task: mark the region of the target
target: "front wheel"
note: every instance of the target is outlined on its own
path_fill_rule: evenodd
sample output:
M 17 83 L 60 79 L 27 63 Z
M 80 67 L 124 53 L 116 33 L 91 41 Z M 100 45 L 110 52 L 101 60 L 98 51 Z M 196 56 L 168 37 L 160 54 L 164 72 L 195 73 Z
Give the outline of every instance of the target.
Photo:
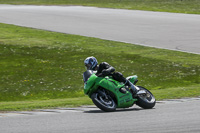
M 116 110 L 116 104 L 113 99 L 112 97 L 105 93 L 105 91 L 99 91 L 97 92 L 92 94 L 91 97 L 92 100 L 95 105 L 102 110 L 107 112 L 111 112 Z
M 146 93 L 147 94 L 138 95 L 137 97 L 138 101 L 136 102 L 136 106 L 137 105 L 145 109 L 150 109 L 154 107 L 156 103 L 156 99 L 155 98 L 151 92 L 145 88 L 140 86 L 138 86 L 140 90 L 144 90 Z

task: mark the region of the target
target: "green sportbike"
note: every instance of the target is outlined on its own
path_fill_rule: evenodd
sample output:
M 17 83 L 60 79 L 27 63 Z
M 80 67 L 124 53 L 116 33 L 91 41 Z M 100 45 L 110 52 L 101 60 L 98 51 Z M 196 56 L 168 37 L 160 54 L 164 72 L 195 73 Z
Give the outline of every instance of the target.
M 83 73 L 84 87 L 84 93 L 90 97 L 95 105 L 102 110 L 107 112 L 111 112 L 116 110 L 116 108 L 128 108 L 134 105 L 135 104 L 145 109 L 150 109 L 154 107 L 156 102 L 156 100 L 152 93 L 144 87 L 134 85 L 136 84 L 138 80 L 136 75 L 125 78 L 132 83 L 137 90 L 137 94 L 133 94 L 128 86 L 121 82 L 119 82 L 113 79 L 112 76 L 107 76 L 103 77 L 95 75 L 96 71 L 88 70 L 87 71 Z

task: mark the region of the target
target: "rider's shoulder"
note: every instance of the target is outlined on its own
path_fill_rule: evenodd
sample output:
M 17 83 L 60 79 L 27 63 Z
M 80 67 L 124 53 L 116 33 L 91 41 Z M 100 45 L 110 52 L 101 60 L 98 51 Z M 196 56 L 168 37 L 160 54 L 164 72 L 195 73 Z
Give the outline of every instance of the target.
M 103 62 L 99 64 L 105 65 L 109 65 L 107 62 Z
M 106 62 L 101 62 L 99 65 L 102 66 L 107 67 L 111 66 Z

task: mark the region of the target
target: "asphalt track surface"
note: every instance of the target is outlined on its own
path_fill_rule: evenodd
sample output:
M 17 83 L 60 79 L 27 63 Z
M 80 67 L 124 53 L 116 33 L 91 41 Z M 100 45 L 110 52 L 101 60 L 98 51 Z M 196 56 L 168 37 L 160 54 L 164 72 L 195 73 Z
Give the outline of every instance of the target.
M 157 103 L 154 109 L 150 109 L 146 110 L 142 109 L 137 106 L 127 109 L 121 109 L 111 113 L 106 113 L 93 106 L 78 108 L 64 108 L 56 109 L 40 110 L 29 112 L 20 112 L 0 113 L 0 132 L 3 133 L 135 133 L 188 133 L 200 133 L 200 117 L 199 113 L 200 107 L 200 98 L 193 98 L 191 99 L 184 99 L 165 101 L 161 101 Z
M 73 6 L 34 6 L 12 5 L 0 5 L 0 22 L 5 23 L 47 30 L 65 33 L 74 34 L 104 39 L 125 42 L 129 43 L 161 48 L 184 51 L 194 53 L 200 54 L 200 15 L 183 14 L 173 13 L 156 12 L 142 11 L 117 9 L 111 9 L 91 7 Z
M 165 13 L 138 11 L 119 10 L 99 8 L 89 7 L 83 7 L 65 6 L 61 7 L 55 6 L 22 6 L 0 5 L 0 22 L 5 23 L 59 32 L 94 37 L 105 39 L 144 45 L 175 50 L 185 51 L 200 54 L 200 15 L 195 15 Z M 70 108 L 63 108 L 48 110 L 39 110 L 28 112 L 18 112 L 0 113 L 0 133 L 85 133 L 103 133 L 107 132 L 112 133 L 131 133 L 135 132 L 154 133 L 200 133 L 200 98 L 193 98 L 191 99 L 186 99 L 163 101 L 158 102 L 154 109 L 144 110 L 136 106 L 128 109 L 121 109 L 111 113 L 105 113 L 93 106 L 92 107 Z

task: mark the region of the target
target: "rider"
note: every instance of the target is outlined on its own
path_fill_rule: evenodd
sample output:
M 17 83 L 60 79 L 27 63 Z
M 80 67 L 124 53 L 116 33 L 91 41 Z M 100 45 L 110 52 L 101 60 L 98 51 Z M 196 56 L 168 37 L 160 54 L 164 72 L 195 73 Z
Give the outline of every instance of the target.
M 96 58 L 92 56 L 93 57 L 87 57 L 84 62 L 85 66 L 87 70 L 93 70 L 97 71 L 96 75 L 98 76 L 102 76 L 104 77 L 109 75 L 113 75 L 111 76 L 116 80 L 120 82 L 124 82 L 125 84 L 126 85 L 130 87 L 132 91 L 133 95 L 137 93 L 137 89 L 135 88 L 131 82 L 124 77 L 123 76 L 120 72 L 115 72 L 115 68 L 110 65 L 106 62 L 103 62 L 98 65 L 98 62 Z

